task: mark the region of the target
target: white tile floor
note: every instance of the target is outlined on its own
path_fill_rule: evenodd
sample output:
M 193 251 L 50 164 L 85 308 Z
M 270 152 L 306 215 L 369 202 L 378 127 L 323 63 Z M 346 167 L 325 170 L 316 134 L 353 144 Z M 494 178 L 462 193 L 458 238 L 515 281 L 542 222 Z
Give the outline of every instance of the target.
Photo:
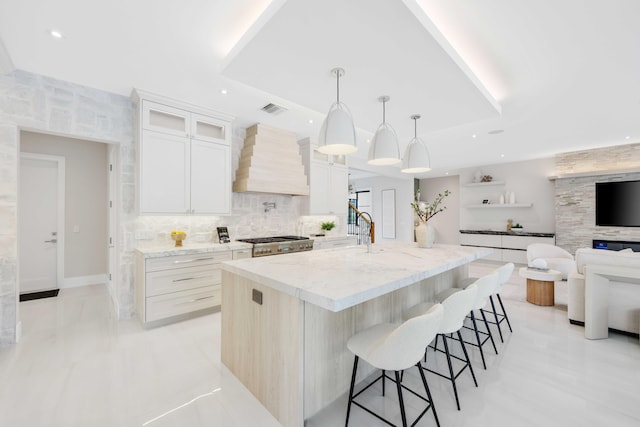
M 146 331 L 134 320 L 116 322 L 111 311 L 106 290 L 100 285 L 61 291 L 60 297 L 22 303 L 23 338 L 19 345 L 0 349 L 0 426 L 190 426 L 274 426 L 278 424 L 220 362 L 220 314 L 215 314 Z M 479 386 L 475 388 L 467 372 L 460 377 L 459 389 L 462 411 L 456 411 L 450 384 L 431 373 L 427 375 L 442 426 L 640 426 L 640 345 L 636 339 L 613 333 L 608 340 L 590 341 L 583 338 L 583 328 L 569 324 L 566 317 L 566 287 L 561 283 L 556 284 L 556 307 L 540 307 L 525 303 L 524 281 L 515 274 L 502 292 L 515 332 L 505 336 L 505 344 L 498 343 L 499 356 L 487 349 L 487 372 L 482 369 L 477 349 L 470 349 Z M 338 400 L 307 423 L 307 427 L 344 425 L 346 397 Z M 366 401 L 381 405 L 390 418 L 398 414 L 393 388 L 389 388 L 385 400 L 375 393 L 365 396 Z M 383 425 L 358 408 L 353 408 L 350 426 L 370 426 Z M 472 275 L 481 275 L 495 266 L 475 264 L 469 269 Z M 415 369 L 404 377 L 408 384 L 415 384 L 419 377 Z M 428 414 L 418 425 L 434 426 L 433 416 Z

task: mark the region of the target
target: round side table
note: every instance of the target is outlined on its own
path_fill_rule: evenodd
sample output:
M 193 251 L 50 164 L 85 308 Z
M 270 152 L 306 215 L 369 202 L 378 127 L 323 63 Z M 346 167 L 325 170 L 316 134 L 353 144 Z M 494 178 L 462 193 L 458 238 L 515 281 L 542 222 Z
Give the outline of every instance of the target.
M 555 270 L 542 271 L 523 267 L 519 271 L 519 275 L 527 279 L 527 285 L 526 298 L 529 303 L 544 306 L 554 306 L 554 285 L 555 281 L 562 280 L 562 272 Z

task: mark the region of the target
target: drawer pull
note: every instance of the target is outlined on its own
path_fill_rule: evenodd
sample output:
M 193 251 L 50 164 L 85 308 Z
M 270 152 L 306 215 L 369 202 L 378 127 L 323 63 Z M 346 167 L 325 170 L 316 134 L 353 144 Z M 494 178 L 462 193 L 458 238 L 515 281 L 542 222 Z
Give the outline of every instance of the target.
M 204 300 L 213 298 L 216 296 L 210 295 L 212 296 L 208 296 L 197 298 L 189 301 L 181 302 L 174 305 L 188 304 Z
M 189 263 L 193 262 L 202 261 L 212 260 L 215 258 L 211 257 L 206 257 L 208 258 L 202 258 L 186 260 L 177 260 L 172 263 L 176 264 Z
M 206 275 L 204 276 L 198 276 L 185 278 L 179 279 L 174 279 L 173 281 L 174 283 L 179 282 L 193 280 L 212 277 L 207 275 Z

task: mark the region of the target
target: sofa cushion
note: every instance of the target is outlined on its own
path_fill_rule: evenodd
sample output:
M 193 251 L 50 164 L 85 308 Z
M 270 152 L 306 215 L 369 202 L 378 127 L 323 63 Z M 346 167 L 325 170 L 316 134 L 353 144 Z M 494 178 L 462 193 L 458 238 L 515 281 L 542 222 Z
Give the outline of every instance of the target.
M 567 281 L 568 276 L 571 271 L 575 269 L 575 263 L 573 259 L 561 258 L 547 258 L 546 260 L 549 268 L 555 270 L 562 272 L 562 279 Z
M 584 266 L 589 264 L 610 265 L 632 267 L 640 267 L 640 253 L 636 252 L 616 251 L 612 251 L 600 249 L 585 248 L 581 248 L 576 251 L 576 265 L 577 271 L 581 274 L 585 274 L 584 270 Z

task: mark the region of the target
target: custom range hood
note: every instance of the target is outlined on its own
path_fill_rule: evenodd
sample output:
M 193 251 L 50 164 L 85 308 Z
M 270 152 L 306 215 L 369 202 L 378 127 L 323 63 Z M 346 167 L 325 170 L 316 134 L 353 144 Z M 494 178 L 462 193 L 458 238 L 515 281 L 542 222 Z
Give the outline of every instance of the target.
M 246 135 L 233 187 L 233 192 L 260 192 L 293 195 L 309 195 L 309 189 L 295 134 L 290 132 L 270 127 L 261 124 L 257 124 L 246 129 Z

